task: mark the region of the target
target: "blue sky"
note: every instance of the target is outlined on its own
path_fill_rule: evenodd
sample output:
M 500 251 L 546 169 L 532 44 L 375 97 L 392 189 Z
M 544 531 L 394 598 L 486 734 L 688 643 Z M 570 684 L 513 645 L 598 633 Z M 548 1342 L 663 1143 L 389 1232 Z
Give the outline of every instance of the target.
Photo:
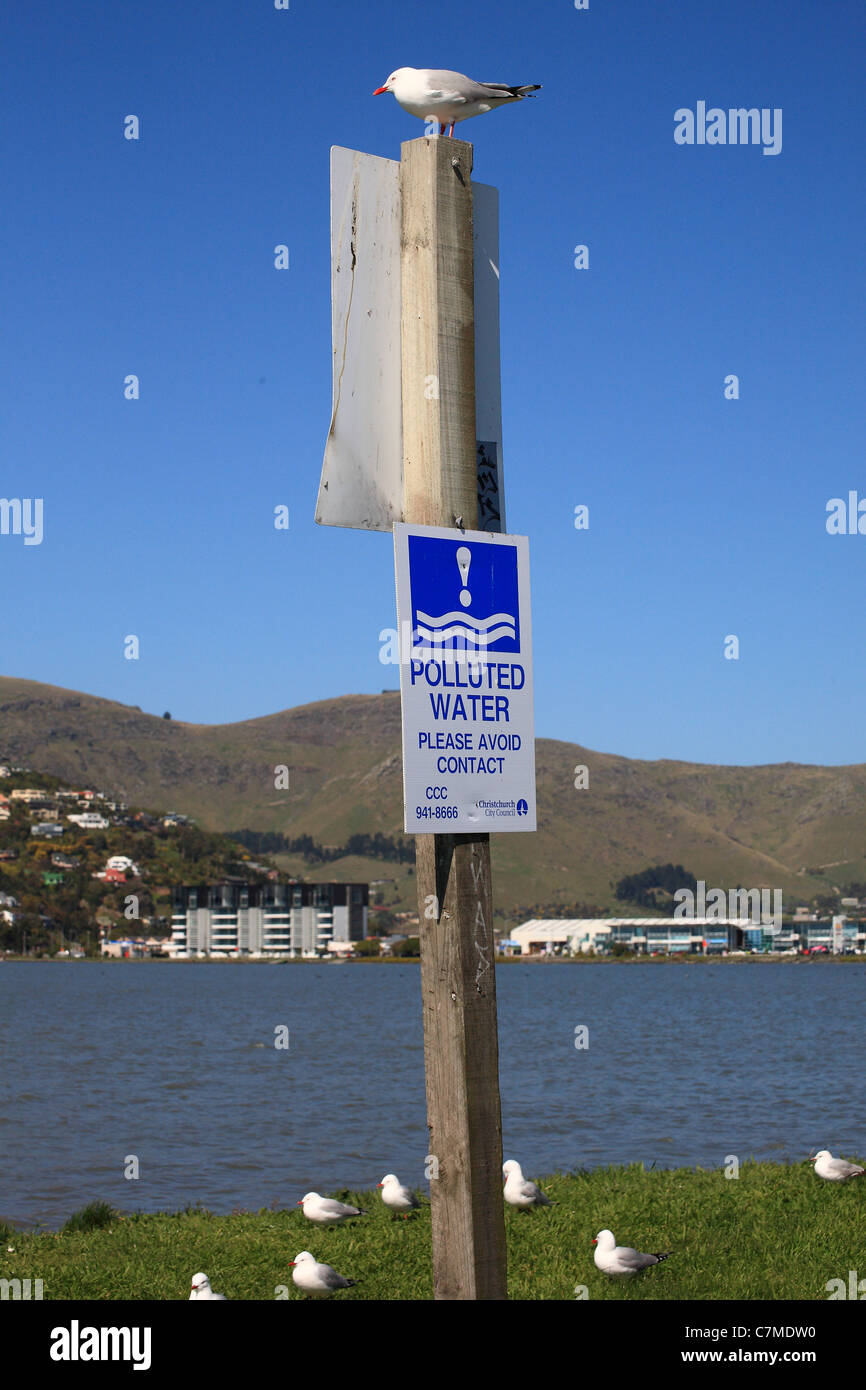
M 500 188 L 504 449 L 509 529 L 531 537 L 537 733 L 628 756 L 734 763 L 866 761 L 863 583 L 866 535 L 827 535 L 827 500 L 866 488 L 862 433 L 863 325 L 862 6 L 852 0 L 602 3 L 578 12 L 571 1 L 414 4 L 293 1 L 284 13 L 265 0 L 129 4 L 48 2 L 4 12 L 2 301 L 4 326 L 0 348 L 0 497 L 44 498 L 43 543 L 0 534 L 2 672 L 87 691 L 195 722 L 230 722 L 349 692 L 397 688 L 397 668 L 379 663 L 379 630 L 395 624 L 392 540 L 386 535 L 315 526 L 313 515 L 330 409 L 329 147 L 335 143 L 393 158 L 424 127 L 374 90 L 397 65 L 452 67 L 483 79 L 544 84 L 539 99 L 457 128 L 475 144 L 475 177 Z M 755 147 L 675 144 L 674 111 L 697 104 L 783 109 L 783 150 L 774 157 Z M 276 244 L 290 246 L 291 270 L 273 269 Z M 273 507 L 290 507 L 290 530 L 273 529 Z M 126 374 L 140 376 L 141 399 L 124 400 Z M 140 637 L 140 660 L 123 659 L 125 635 Z M 122 138 L 128 113 L 141 120 L 139 141 Z M 574 530 L 574 507 L 589 505 L 590 529 Z M 574 269 L 575 245 L 590 246 L 590 269 Z M 740 400 L 724 400 L 727 374 L 740 377 Z M 739 636 L 740 660 L 724 659 L 726 635 Z

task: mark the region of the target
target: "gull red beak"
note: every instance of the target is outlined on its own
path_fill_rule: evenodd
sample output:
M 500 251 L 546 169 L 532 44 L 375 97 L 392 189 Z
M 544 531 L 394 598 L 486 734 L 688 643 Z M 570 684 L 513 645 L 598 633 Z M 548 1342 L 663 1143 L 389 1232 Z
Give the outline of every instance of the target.
M 384 1183 L 380 1182 L 377 1185 L 378 1188 L 382 1188 Z
M 372 94 L 373 96 L 383 94 L 387 92 L 388 88 L 384 86 L 375 90 Z
M 597 1239 L 593 1238 L 591 1242 L 591 1246 L 592 1244 L 593 1246 L 597 1244 Z
M 303 1201 L 299 1199 L 296 1203 L 296 1205 L 303 1206 Z

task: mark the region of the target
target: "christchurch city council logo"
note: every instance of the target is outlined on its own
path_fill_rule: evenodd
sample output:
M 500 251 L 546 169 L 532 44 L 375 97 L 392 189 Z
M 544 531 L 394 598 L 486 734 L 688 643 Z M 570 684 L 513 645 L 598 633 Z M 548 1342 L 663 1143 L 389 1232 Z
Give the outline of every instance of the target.
M 528 803 L 524 798 L 517 801 L 517 812 L 518 816 L 525 816 L 528 812 Z

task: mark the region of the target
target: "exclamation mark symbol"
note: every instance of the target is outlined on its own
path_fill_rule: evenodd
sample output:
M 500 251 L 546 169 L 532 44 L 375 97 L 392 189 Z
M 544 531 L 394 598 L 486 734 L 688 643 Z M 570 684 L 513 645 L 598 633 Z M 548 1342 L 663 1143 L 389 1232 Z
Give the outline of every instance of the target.
M 469 569 L 471 561 L 471 552 L 467 547 L 461 546 L 456 553 L 456 558 L 460 573 L 462 587 L 459 598 L 462 606 L 467 608 L 471 603 L 471 595 L 467 586 Z

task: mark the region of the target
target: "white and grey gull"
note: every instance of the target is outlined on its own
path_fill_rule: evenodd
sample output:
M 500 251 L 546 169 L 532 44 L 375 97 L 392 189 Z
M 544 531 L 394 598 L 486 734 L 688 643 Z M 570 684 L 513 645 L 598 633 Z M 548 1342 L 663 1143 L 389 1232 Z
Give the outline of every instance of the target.
M 604 1229 L 593 1239 L 595 1265 L 602 1271 L 610 1275 L 632 1275 L 657 1264 L 668 1258 L 672 1252 L 656 1253 L 642 1253 L 633 1248 L 617 1246 L 613 1233 L 608 1229 Z
M 524 1178 L 520 1164 L 516 1160 L 510 1159 L 503 1164 L 503 1173 L 505 1177 L 504 1198 L 507 1203 L 523 1210 L 528 1210 L 537 1206 L 552 1205 L 551 1201 L 541 1189 L 532 1181 Z
M 403 67 L 394 71 L 383 85 L 373 92 L 374 96 L 391 92 L 403 110 L 421 119 L 439 122 L 439 135 L 443 136 L 449 123 L 452 138 L 456 123 L 522 100 L 541 89 L 540 84 L 516 86 L 502 83 L 478 82 L 457 71 Z
M 377 1186 L 381 1189 L 382 1202 L 395 1213 L 402 1214 L 406 1217 L 410 1211 L 420 1207 L 420 1203 L 412 1190 L 407 1186 L 401 1183 L 395 1174 L 386 1174 Z
M 296 1203 L 303 1208 L 303 1215 L 310 1221 L 324 1225 L 336 1225 L 354 1218 L 366 1215 L 365 1211 L 354 1206 L 335 1199 L 325 1198 L 314 1192 L 309 1192 Z
M 309 1251 L 301 1251 L 292 1263 L 292 1279 L 296 1286 L 312 1297 L 324 1298 L 329 1296 L 338 1290 L 355 1286 L 356 1280 L 347 1279 L 327 1264 L 318 1262 Z
M 853 1164 L 841 1158 L 834 1158 L 828 1150 L 822 1149 L 809 1160 L 815 1164 L 815 1173 L 824 1180 L 842 1182 L 866 1174 L 866 1169 L 859 1165 Z
M 189 1301 L 227 1301 L 226 1296 L 213 1291 L 208 1276 L 202 1272 L 192 1275 Z

